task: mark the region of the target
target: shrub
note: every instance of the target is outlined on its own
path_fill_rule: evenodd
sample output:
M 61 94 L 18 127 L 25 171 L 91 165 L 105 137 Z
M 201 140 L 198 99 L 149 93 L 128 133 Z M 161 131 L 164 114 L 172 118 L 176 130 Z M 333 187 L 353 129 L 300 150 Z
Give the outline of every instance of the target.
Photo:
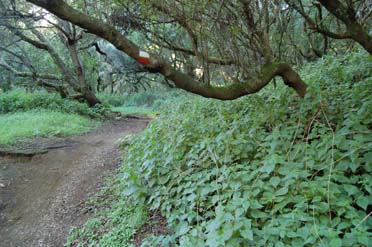
M 302 72 L 304 78 L 309 84 L 309 92 L 304 100 L 300 100 L 284 86 L 264 89 L 261 93 L 233 101 L 224 102 L 196 97 L 175 101 L 166 108 L 161 117 L 153 121 L 147 129 L 125 145 L 125 153 L 118 188 L 123 191 L 113 203 L 114 207 L 120 206 L 120 201 L 126 201 L 134 205 L 146 205 L 150 210 L 159 211 L 164 215 L 173 234 L 156 236 L 148 235 L 142 246 L 304 246 L 368 246 L 371 235 L 372 222 L 370 217 L 372 194 L 372 125 L 371 121 L 372 107 L 372 58 L 365 53 L 361 52 L 336 58 L 328 57 L 305 67 Z M 105 233 L 94 237 L 100 244 L 107 232 L 105 228 Z
M 125 101 L 124 106 L 139 106 L 150 107 L 155 109 L 159 109 L 161 105 L 163 105 L 165 101 L 167 101 L 178 97 L 184 94 L 183 93 L 182 91 L 178 89 L 171 89 L 173 90 L 165 91 L 144 91 L 132 94 L 127 96 Z
M 126 99 L 127 98 L 123 95 L 115 94 L 102 93 L 98 93 L 97 95 L 100 100 L 104 103 L 115 107 L 121 106 L 125 103 Z
M 154 246 L 159 240 L 162 246 L 174 245 L 185 246 L 344 246 L 367 246 L 370 235 L 367 230 L 372 227 L 370 219 L 363 221 L 370 210 L 368 206 L 372 198 L 372 168 L 370 162 L 372 158 L 372 140 L 371 121 L 372 97 L 371 74 L 365 71 L 363 80 L 354 82 L 348 71 L 361 72 L 354 69 L 356 60 L 351 57 L 328 58 L 318 63 L 326 62 L 324 74 L 306 75 L 307 80 L 312 82 L 307 99 L 299 101 L 291 93 L 283 92 L 280 96 L 266 90 L 261 94 L 230 102 L 224 102 L 197 98 L 171 106 L 163 118 L 157 120 L 129 146 L 124 164 L 123 183 L 128 186 L 123 192 L 137 202 L 145 201 L 152 210 L 160 210 L 167 219 L 171 229 L 176 229 L 171 236 L 149 237 L 147 246 Z M 340 77 L 335 87 L 335 73 L 327 73 L 327 69 L 332 71 L 337 69 Z M 363 55 L 363 64 L 370 63 L 363 68 L 371 67 L 371 60 Z M 330 59 L 334 65 L 326 64 Z M 344 67 L 338 66 L 342 60 Z M 283 86 L 280 91 L 287 90 Z
M 79 102 L 74 100 L 64 99 L 58 95 L 54 93 L 48 93 L 44 91 L 37 91 L 30 93 L 25 92 L 24 90 L 19 89 L 8 92 L 0 94 L 0 114 L 23 111 L 27 111 L 35 109 L 45 109 L 69 113 L 74 113 L 91 117 L 95 117 L 98 118 L 103 116 L 104 110 L 101 106 L 90 108 L 87 104 Z

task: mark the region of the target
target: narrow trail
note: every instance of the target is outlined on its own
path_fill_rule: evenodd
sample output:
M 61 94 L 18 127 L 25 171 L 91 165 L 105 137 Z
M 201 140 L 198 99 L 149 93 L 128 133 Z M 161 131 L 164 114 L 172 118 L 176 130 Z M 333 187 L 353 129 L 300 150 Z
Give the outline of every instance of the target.
M 102 186 L 104 175 L 118 167 L 120 160 L 120 155 L 117 145 L 117 140 L 123 136 L 140 132 L 146 127 L 149 121 L 148 119 L 128 119 L 103 123 L 102 127 L 92 132 L 81 136 L 38 141 L 37 145 L 56 146 L 61 148 L 52 149 L 46 154 L 37 155 L 31 158 L 20 158 L 16 159 L 6 158 L 0 158 L 0 247 L 58 247 L 64 244 L 70 228 L 74 226 L 80 226 L 88 219 L 89 213 L 84 214 L 81 209 L 88 198 L 99 190 Z

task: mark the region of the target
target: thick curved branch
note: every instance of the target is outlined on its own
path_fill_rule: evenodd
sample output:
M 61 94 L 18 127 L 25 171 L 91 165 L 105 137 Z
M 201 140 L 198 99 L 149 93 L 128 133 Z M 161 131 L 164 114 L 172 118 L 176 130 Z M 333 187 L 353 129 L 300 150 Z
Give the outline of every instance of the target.
M 160 57 L 153 56 L 150 60 L 150 64 L 145 65 L 149 72 L 161 73 L 166 78 L 174 82 L 176 86 L 187 91 L 207 97 L 225 100 L 235 99 L 244 95 L 252 94 L 257 92 L 264 87 L 276 76 L 282 76 L 287 85 L 294 88 L 299 95 L 303 96 L 306 92 L 306 85 L 299 77 L 297 73 L 293 71 L 289 65 L 281 63 L 271 64 L 264 66 L 262 71 L 256 79 L 240 84 L 234 84 L 227 86 L 219 87 L 202 84 L 195 80 L 191 77 L 177 70 L 170 64 Z M 134 59 L 138 60 L 140 48 L 135 44 L 129 40 L 113 27 L 107 24 L 103 23 L 99 20 L 84 14 L 74 9 L 61 0 L 26 0 L 46 9 L 60 18 L 68 21 L 85 29 L 89 32 L 97 35 L 105 39 L 110 42 L 119 49 Z

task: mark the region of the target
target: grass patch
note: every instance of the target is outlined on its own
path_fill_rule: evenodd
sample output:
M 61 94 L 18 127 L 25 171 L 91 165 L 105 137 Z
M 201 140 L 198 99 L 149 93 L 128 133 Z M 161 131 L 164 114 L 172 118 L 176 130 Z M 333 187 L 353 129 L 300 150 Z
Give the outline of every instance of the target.
M 0 144 L 12 144 L 18 141 L 34 137 L 70 136 L 87 132 L 92 129 L 98 127 L 99 122 L 76 114 L 71 114 L 59 112 L 55 112 L 48 110 L 41 110 L 39 111 L 29 111 L 25 112 L 11 113 L 0 115 Z
M 127 106 L 122 106 L 120 107 L 113 107 L 112 110 L 118 112 L 120 112 L 124 114 L 135 114 L 142 115 L 150 117 L 154 117 L 159 113 L 148 107 Z

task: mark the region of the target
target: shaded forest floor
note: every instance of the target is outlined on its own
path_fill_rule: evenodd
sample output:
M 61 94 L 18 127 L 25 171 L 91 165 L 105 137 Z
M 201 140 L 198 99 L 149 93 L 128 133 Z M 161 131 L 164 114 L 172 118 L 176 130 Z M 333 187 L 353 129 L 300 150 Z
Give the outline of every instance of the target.
M 140 132 L 147 126 L 149 119 L 138 118 L 107 122 L 100 128 L 87 134 L 75 137 L 52 139 L 37 139 L 31 142 L 21 144 L 16 148 L 47 149 L 48 153 L 36 155 L 32 157 L 0 157 L 0 239 L 1 245 L 10 247 L 15 246 L 19 247 L 26 246 L 63 246 L 71 226 L 81 226 L 91 216 L 89 210 L 82 210 L 89 196 L 96 193 L 102 186 L 104 175 L 118 167 L 120 163 L 120 152 L 116 144 L 119 137 Z

